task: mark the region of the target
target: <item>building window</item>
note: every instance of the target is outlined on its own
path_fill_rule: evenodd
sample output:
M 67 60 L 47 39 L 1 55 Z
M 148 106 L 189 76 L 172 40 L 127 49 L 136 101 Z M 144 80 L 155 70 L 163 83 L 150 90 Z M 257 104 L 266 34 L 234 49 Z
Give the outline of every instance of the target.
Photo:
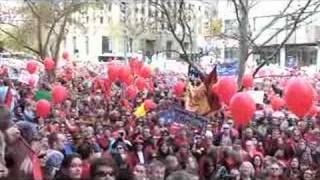
M 165 27 L 164 23 L 161 23 L 161 30 L 164 30 L 165 28 Z
M 85 40 L 86 50 L 86 55 L 90 54 L 89 53 L 89 38 L 87 35 Z
M 234 47 L 228 48 L 227 46 L 225 49 L 225 53 L 224 58 L 227 60 L 238 60 L 239 58 L 239 52 L 238 48 Z
M 270 56 L 275 52 L 276 48 L 277 47 L 272 46 L 270 47 L 259 47 L 259 49 L 253 49 L 253 57 L 255 61 L 259 64 L 260 64 L 265 61 L 265 58 Z M 280 64 L 280 52 L 278 52 L 272 59 L 268 60 L 267 64 Z
M 111 52 L 110 41 L 109 37 L 105 36 L 103 36 L 102 39 L 102 53 L 110 53 Z
M 112 4 L 110 2 L 108 9 L 111 13 L 112 10 Z
M 129 52 L 133 52 L 133 39 L 131 38 L 129 38 L 129 45 L 128 49 L 129 47 Z
M 143 6 L 141 9 L 141 13 L 144 15 L 145 14 L 145 10 Z
M 86 16 L 86 23 L 89 23 L 89 16 Z
M 100 24 L 103 24 L 104 23 L 104 19 L 102 15 L 100 18 Z
M 172 41 L 167 41 L 166 44 L 166 50 L 168 50 L 168 52 L 166 54 L 167 58 L 171 58 L 172 56 L 172 52 L 169 50 L 172 50 L 172 45 L 173 45 Z
M 227 34 L 236 34 L 238 30 L 237 23 L 237 21 L 235 20 L 225 20 L 225 28 L 224 32 Z
M 316 46 L 300 45 L 298 46 L 290 46 L 286 47 L 286 66 L 288 67 L 299 66 L 297 67 L 314 65 L 316 64 L 317 56 L 317 48 Z
M 73 36 L 73 53 L 75 54 L 77 51 L 77 37 L 75 36 Z

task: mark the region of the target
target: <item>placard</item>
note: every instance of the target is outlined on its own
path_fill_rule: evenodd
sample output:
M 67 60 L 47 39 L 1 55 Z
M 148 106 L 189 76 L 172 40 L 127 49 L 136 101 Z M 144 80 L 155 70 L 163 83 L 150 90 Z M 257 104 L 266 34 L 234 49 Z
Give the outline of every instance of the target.
M 264 91 L 247 91 L 248 94 L 252 97 L 256 104 L 264 104 L 263 99 L 264 101 Z

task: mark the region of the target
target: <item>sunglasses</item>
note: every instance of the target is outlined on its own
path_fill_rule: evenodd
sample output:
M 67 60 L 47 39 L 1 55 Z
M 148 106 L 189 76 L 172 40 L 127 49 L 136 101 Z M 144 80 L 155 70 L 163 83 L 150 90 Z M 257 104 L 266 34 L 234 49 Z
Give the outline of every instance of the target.
M 108 176 L 106 175 L 110 176 L 114 176 L 114 172 L 112 171 L 98 171 L 96 174 L 96 176 L 103 177 Z

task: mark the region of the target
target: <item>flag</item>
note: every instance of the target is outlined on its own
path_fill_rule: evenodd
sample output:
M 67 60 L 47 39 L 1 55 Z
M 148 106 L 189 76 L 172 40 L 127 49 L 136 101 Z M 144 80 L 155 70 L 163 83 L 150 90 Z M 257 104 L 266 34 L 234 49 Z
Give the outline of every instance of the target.
M 22 146 L 24 153 L 25 151 L 27 155 L 30 159 L 32 163 L 32 175 L 34 180 L 43 180 L 43 177 L 41 168 L 41 164 L 39 159 L 36 154 L 29 145 L 23 138 L 20 138 L 20 142 Z
M 146 111 L 144 105 L 144 103 L 143 103 L 137 108 L 136 109 L 134 113 L 135 116 L 138 117 L 142 117 L 146 115 Z
M 216 65 L 214 68 L 206 79 L 205 82 L 205 83 L 207 87 L 208 97 L 208 101 L 210 105 L 211 109 L 211 111 L 216 111 L 220 109 L 221 107 L 221 105 L 218 94 L 211 92 L 211 87 L 218 82 L 218 78 L 217 67 Z
M 12 112 L 14 108 L 14 98 L 13 91 L 10 87 L 6 86 L 2 86 L 1 88 L 0 86 L 0 103 L 5 105 L 7 109 L 9 109 L 11 113 Z
M 36 92 L 34 96 L 34 99 L 37 101 L 43 99 L 50 101 L 51 101 L 52 97 L 51 93 L 49 91 L 39 90 L 37 91 Z
M 211 86 L 216 83 L 217 83 L 218 79 L 217 73 L 217 69 L 218 68 L 214 67 L 210 74 L 202 78 L 202 83 L 198 86 L 193 86 L 190 84 L 188 85 L 187 92 L 185 98 L 185 109 L 189 111 L 197 113 L 201 115 L 206 115 L 221 108 L 221 106 L 218 95 L 211 92 Z

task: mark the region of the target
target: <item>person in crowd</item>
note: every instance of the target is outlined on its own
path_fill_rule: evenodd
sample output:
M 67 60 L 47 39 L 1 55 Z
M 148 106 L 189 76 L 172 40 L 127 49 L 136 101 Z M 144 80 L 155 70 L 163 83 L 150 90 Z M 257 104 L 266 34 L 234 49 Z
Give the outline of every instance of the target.
M 254 178 L 255 171 L 253 166 L 250 162 L 246 161 L 242 163 L 239 169 L 241 178 L 243 180 L 253 180 Z
M 146 167 L 142 164 L 138 164 L 134 167 L 133 172 L 133 180 L 145 180 L 149 179 L 147 177 L 147 171 Z
M 114 163 L 113 159 L 97 158 L 92 161 L 90 167 L 90 178 L 93 180 L 116 180 L 117 175 L 117 171 L 115 161 Z
M 174 110 L 179 109 L 184 110 L 185 101 L 182 95 L 178 98 L 171 89 L 176 79 L 182 79 L 186 83 L 190 83 L 184 75 L 176 73 L 165 73 L 158 71 L 146 81 L 145 89 L 136 93 L 134 97 L 129 96 L 126 91 L 130 86 L 124 85 L 117 76 L 114 82 L 88 70 L 88 68 L 71 65 L 72 69 L 67 67 L 69 76 L 66 80 L 65 73 L 59 73 L 55 80 L 50 84 L 45 75 L 40 77 L 38 85 L 33 87 L 9 78 L 8 73 L 0 74 L 0 85 L 14 89 L 14 107 L 10 108 L 2 101 L 10 99 L 10 95 L 0 96 L 0 179 L 30 179 L 43 180 L 62 179 L 127 180 L 135 179 L 156 180 L 174 179 L 225 180 L 233 179 L 282 180 L 290 179 L 295 180 L 311 180 L 320 178 L 320 125 L 319 114 L 314 116 L 308 115 L 299 119 L 286 108 L 272 111 L 270 102 L 274 90 L 279 84 L 280 78 L 263 78 L 262 83 L 254 83 L 252 89 L 265 91 L 264 96 L 264 106 L 258 105 L 254 116 L 248 125 L 240 127 L 226 106 L 201 118 L 206 118 L 207 123 L 201 124 L 195 119 L 187 123 L 190 114 L 182 117 Z M 40 117 L 37 112 L 37 91 L 45 91 L 50 92 L 55 85 L 62 85 L 68 92 L 61 103 L 51 103 L 51 109 L 47 117 Z M 151 100 L 157 105 L 153 108 L 147 107 L 145 100 Z M 134 80 L 141 74 L 134 74 Z M 55 98 L 51 95 L 42 98 Z M 167 110 L 174 109 L 173 113 Z M 314 101 L 317 106 L 319 101 Z M 177 117 L 171 118 L 172 114 Z
M 165 174 L 166 166 L 160 161 L 155 161 L 151 163 L 150 163 L 148 167 L 148 176 L 149 180 L 164 180 L 165 176 Z
M 55 180 L 80 180 L 82 175 L 82 163 L 81 156 L 77 154 L 70 154 L 72 155 L 67 155 L 63 160 L 60 171 L 59 171 L 54 179 Z

